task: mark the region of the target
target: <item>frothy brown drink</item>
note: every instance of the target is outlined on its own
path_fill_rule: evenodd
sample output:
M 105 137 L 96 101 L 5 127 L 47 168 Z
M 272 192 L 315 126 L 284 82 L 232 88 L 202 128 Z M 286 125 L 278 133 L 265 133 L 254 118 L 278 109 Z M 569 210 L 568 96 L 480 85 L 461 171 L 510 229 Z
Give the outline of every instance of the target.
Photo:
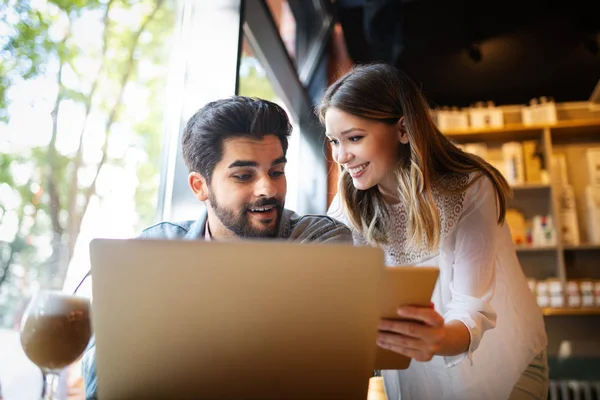
M 48 371 L 59 371 L 78 359 L 85 349 L 91 337 L 90 308 L 89 300 L 85 298 L 61 293 L 51 293 L 45 300 L 33 305 L 21 329 L 21 342 L 24 350 L 29 359 L 43 370 Z

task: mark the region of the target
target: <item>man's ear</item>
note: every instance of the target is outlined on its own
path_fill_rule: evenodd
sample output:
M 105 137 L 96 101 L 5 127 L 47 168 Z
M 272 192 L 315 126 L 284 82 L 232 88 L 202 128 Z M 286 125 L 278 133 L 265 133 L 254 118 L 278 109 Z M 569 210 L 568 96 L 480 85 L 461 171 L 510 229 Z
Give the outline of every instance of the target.
M 208 190 L 208 185 L 205 178 L 201 174 L 197 172 L 190 172 L 188 179 L 188 183 L 194 195 L 199 201 L 203 202 L 207 200 L 209 191 Z
M 409 142 L 408 132 L 407 131 L 405 117 L 401 117 L 397 123 L 396 128 L 397 126 L 398 140 L 403 144 L 408 144 Z

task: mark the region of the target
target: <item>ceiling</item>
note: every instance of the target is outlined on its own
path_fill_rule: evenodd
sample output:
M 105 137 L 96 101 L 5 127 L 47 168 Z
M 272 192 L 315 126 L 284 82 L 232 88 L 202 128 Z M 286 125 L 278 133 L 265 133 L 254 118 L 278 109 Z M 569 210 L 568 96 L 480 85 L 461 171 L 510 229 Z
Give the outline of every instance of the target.
M 492 100 L 499 105 L 528 103 L 531 98 L 549 95 L 559 102 L 588 100 L 600 78 L 600 0 L 592 0 L 586 6 L 583 1 L 569 1 L 553 2 L 538 0 L 507 0 L 500 2 L 486 2 L 471 0 L 336 0 L 334 10 L 335 16 L 342 26 L 350 55 L 355 62 L 366 62 L 380 60 L 395 63 L 420 84 L 425 95 L 434 106 L 467 106 L 475 102 Z

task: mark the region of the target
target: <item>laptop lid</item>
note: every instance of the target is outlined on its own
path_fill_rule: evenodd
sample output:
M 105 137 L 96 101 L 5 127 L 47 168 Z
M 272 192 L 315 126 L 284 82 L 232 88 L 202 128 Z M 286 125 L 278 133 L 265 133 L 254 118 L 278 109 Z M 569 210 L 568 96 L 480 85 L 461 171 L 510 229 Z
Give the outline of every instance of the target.
M 374 348 L 380 311 L 377 292 L 384 269 L 383 253 L 379 248 L 336 244 L 302 244 L 279 241 L 241 241 L 231 242 L 95 239 L 90 243 L 93 284 L 92 322 L 96 337 L 98 392 L 103 400 L 142 398 L 279 399 L 321 398 L 336 399 L 365 399 L 375 360 Z

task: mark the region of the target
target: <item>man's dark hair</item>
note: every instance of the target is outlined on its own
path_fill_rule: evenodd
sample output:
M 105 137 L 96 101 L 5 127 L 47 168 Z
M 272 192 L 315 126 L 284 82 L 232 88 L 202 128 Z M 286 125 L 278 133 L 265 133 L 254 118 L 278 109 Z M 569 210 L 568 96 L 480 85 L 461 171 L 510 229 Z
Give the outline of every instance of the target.
M 182 142 L 183 159 L 190 172 L 198 172 L 210 183 L 215 166 L 221 159 L 223 155 L 223 143 L 226 139 L 244 137 L 260 140 L 267 135 L 276 135 L 280 142 L 285 156 L 288 146 L 288 137 L 291 133 L 292 127 L 286 113 L 279 105 L 266 100 L 241 96 L 234 96 L 229 98 L 219 100 L 208 103 L 194 114 L 187 123 L 183 133 Z

